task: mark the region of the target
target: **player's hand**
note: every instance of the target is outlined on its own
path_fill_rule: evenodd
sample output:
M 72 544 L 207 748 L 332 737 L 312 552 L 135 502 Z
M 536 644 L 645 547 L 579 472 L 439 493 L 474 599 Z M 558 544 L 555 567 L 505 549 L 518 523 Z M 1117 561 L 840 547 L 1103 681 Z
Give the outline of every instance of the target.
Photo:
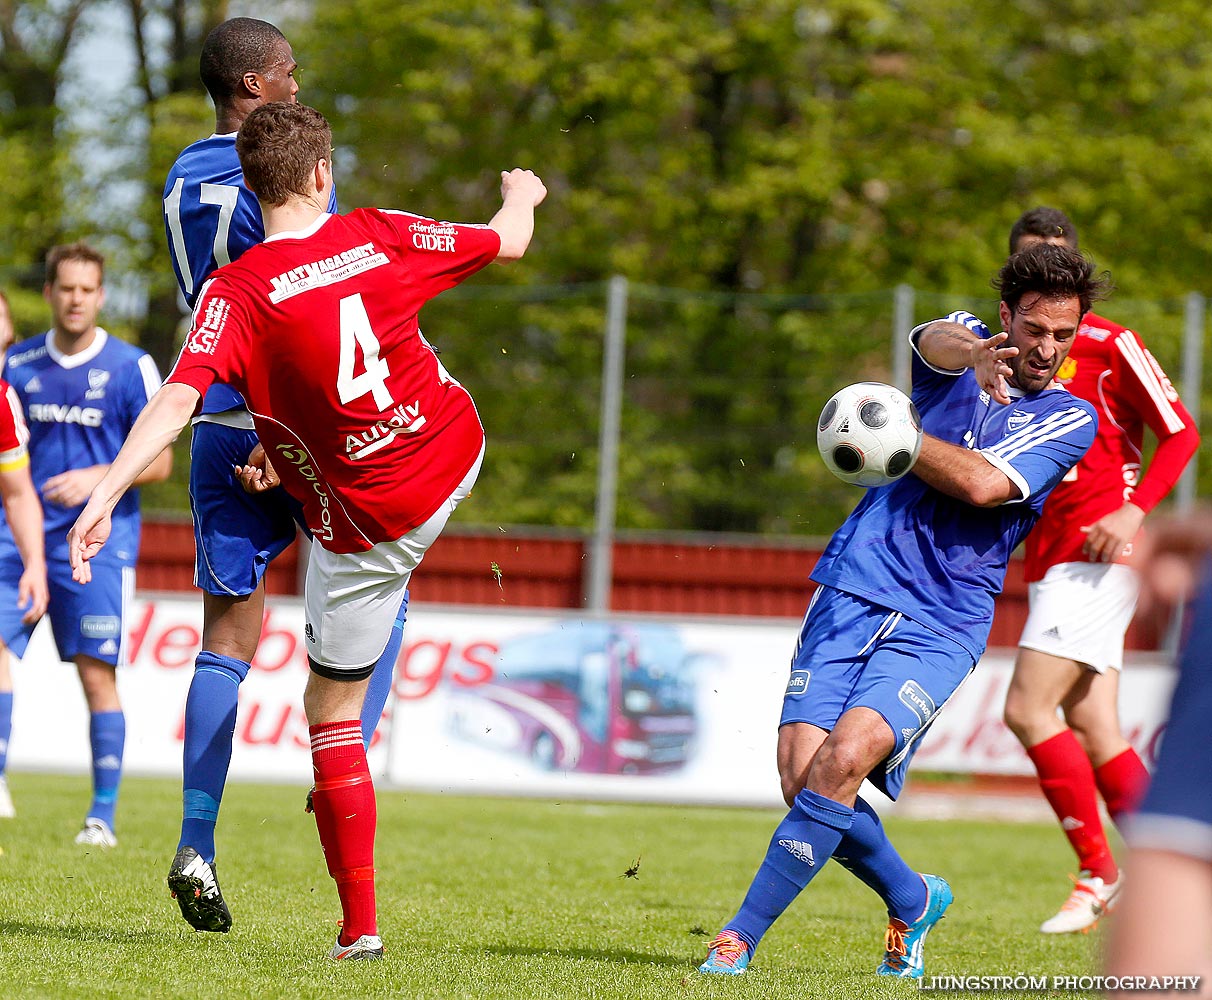
M 547 194 L 547 189 L 539 177 L 532 170 L 516 168 L 511 171 L 501 171 L 501 195 L 503 201 L 508 200 L 511 196 L 523 200 L 536 207 L 543 202 Z
M 1007 406 L 1010 402 L 1007 385 L 1007 378 L 1013 374 L 1012 368 L 1007 364 L 1007 360 L 1016 356 L 1019 352 L 1017 347 L 1001 347 L 1010 335 L 1004 331 L 995 335 L 972 342 L 971 366 L 980 386 L 995 402 Z
M 73 578 L 77 583 L 85 584 L 91 581 L 91 567 L 88 561 L 98 553 L 107 541 L 112 528 L 110 513 L 100 505 L 87 504 L 68 534 L 68 552 Z
M 1093 524 L 1080 528 L 1086 535 L 1082 550 L 1090 561 L 1110 563 L 1132 554 L 1132 546 L 1145 518 L 1145 512 L 1134 504 L 1128 502 L 1117 510 L 1101 518 Z
M 42 496 L 44 500 L 63 507 L 75 507 L 85 503 L 108 469 L 104 464 L 89 467 L 68 470 L 47 479 L 43 485 Z
M 280 485 L 281 481 L 273 467 L 262 445 L 258 442 L 249 455 L 247 465 L 234 467 L 235 473 L 245 491 L 254 494 L 265 492 Z
M 45 614 L 49 601 L 49 594 L 46 570 L 45 565 L 32 569 L 27 569 L 22 575 L 18 583 L 18 608 L 24 608 L 28 605 L 22 617 L 22 622 L 27 625 L 34 625 Z

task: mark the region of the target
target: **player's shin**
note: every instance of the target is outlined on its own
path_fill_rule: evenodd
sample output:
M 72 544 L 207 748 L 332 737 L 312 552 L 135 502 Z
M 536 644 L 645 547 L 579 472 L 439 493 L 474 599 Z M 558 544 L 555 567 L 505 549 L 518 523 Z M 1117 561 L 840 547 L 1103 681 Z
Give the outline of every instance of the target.
M 746 941 L 752 952 L 764 934 L 830 858 L 853 821 L 854 811 L 850 808 L 809 790 L 804 790 L 797 795 L 792 808 L 776 829 L 765 857 L 736 916 L 724 926 Z
M 362 935 L 378 935 L 374 875 L 374 841 L 377 819 L 375 794 L 362 743 L 360 722 L 356 719 L 310 726 L 315 790 L 313 800 L 318 833 L 329 872 L 336 882 L 343 914 L 339 944 L 351 944 Z
M 121 710 L 91 713 L 89 734 L 93 765 L 93 798 L 87 817 L 101 820 L 112 829 L 122 770 L 122 764 L 125 740 L 125 718 Z
M 183 816 L 178 848 L 190 846 L 208 863 L 215 861 L 215 826 L 231 759 L 237 712 L 238 688 L 250 669 L 248 662 L 202 650 L 197 657 L 185 708 L 183 762 Z
M 1094 770 L 1095 782 L 1113 820 L 1118 826 L 1123 818 L 1136 810 L 1148 787 L 1150 779 L 1149 773 L 1134 748 L 1130 747 Z
M 892 845 L 875 810 L 861 796 L 856 799 L 853 823 L 843 837 L 834 855 L 835 860 L 877 893 L 886 904 L 890 916 L 911 924 L 921 915 L 927 904 L 926 887 L 921 875 L 906 864 Z

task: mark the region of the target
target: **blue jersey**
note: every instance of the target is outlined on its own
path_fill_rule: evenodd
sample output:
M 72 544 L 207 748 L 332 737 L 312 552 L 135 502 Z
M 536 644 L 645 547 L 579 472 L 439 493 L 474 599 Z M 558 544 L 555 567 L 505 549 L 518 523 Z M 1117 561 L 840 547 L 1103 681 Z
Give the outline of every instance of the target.
M 213 135 L 190 145 L 178 156 L 167 177 L 163 199 L 165 226 L 175 275 L 185 300 L 192 310 L 205 279 L 219 267 L 234 261 L 244 252 L 264 239 L 263 222 L 257 198 L 243 184 L 243 176 L 235 146 L 236 133 Z M 226 385 L 216 385 L 207 391 L 202 412 L 212 413 L 245 408 L 239 392 Z M 337 212 L 335 189 L 330 200 L 329 212 Z
M 973 371 L 945 372 L 932 368 L 916 352 L 916 335 L 923 327 L 914 330 L 913 400 L 919 410 L 926 434 L 979 452 L 1018 486 L 1023 498 L 994 508 L 981 508 L 947 496 L 910 474 L 884 487 L 870 489 L 830 541 L 811 578 L 900 613 L 959 643 L 977 660 L 985 648 L 992 621 L 995 597 L 1002 589 L 1010 555 L 1032 528 L 1050 491 L 1087 450 L 1094 439 L 1098 421 L 1092 406 L 1061 388 L 1023 394 L 1012 388 L 1010 405 L 997 404 L 980 388 Z
M 154 362 L 146 352 L 97 328 L 94 343 L 83 352 L 68 356 L 56 349 L 48 332 L 11 347 L 3 368 L 3 378 L 14 387 L 25 411 L 29 432 L 30 472 L 40 498 L 46 481 L 60 472 L 113 462 L 137 417 L 162 382 Z M 130 490 L 113 510 L 110 546 L 134 554 L 138 547 L 139 525 L 138 490 Z M 70 508 L 43 501 L 44 528 L 48 541 L 58 545 L 83 509 L 83 504 Z

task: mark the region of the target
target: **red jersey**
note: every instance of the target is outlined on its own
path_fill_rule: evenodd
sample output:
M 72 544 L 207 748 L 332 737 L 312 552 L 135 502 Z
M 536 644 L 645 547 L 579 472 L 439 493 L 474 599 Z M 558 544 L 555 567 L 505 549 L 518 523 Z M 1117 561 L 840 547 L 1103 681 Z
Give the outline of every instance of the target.
M 1026 540 L 1025 579 L 1030 582 L 1039 581 L 1053 564 L 1090 561 L 1081 550 L 1086 535 L 1080 530 L 1121 507 L 1128 499 L 1147 513 L 1170 491 L 1198 446 L 1199 436 L 1194 422 L 1165 373 L 1136 333 L 1093 314 L 1085 315 L 1070 353 L 1056 377 L 1073 393 L 1093 404 L 1099 415 L 1097 436 L 1087 453 L 1054 490 L 1043 508 L 1040 523 Z M 1144 478 L 1140 478 L 1143 431 L 1147 425 L 1160 441 Z
M 214 382 L 230 383 L 244 395 L 263 446 L 287 489 L 304 504 L 305 518 L 316 540 L 333 552 L 363 551 L 378 543 L 394 540 L 426 521 L 461 483 L 483 449 L 483 430 L 469 393 L 447 373 L 417 327 L 422 305 L 493 261 L 500 252 L 500 236 L 489 227 L 448 224 L 401 212 L 360 208 L 345 215 L 323 216 L 305 231 L 276 234 L 213 274 L 199 296 L 188 337 L 168 381 L 188 384 L 202 393 Z
M 0 392 L 3 396 L 6 405 L 0 405 L 0 471 L 5 472 L 28 466 L 29 460 L 27 445 L 29 435 L 20 401 L 16 391 L 7 382 L 0 378 Z

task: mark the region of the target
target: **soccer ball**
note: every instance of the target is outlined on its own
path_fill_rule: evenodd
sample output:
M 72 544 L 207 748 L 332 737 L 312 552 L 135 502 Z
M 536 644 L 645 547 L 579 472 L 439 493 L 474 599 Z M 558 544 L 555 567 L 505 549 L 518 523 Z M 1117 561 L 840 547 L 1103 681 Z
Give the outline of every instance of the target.
M 825 464 L 834 475 L 845 482 L 865 487 L 881 486 L 895 481 L 910 471 L 918 457 L 923 435 L 920 417 L 910 398 L 893 386 L 875 382 L 860 382 L 841 389 L 825 404 L 818 423 L 817 445 Z

